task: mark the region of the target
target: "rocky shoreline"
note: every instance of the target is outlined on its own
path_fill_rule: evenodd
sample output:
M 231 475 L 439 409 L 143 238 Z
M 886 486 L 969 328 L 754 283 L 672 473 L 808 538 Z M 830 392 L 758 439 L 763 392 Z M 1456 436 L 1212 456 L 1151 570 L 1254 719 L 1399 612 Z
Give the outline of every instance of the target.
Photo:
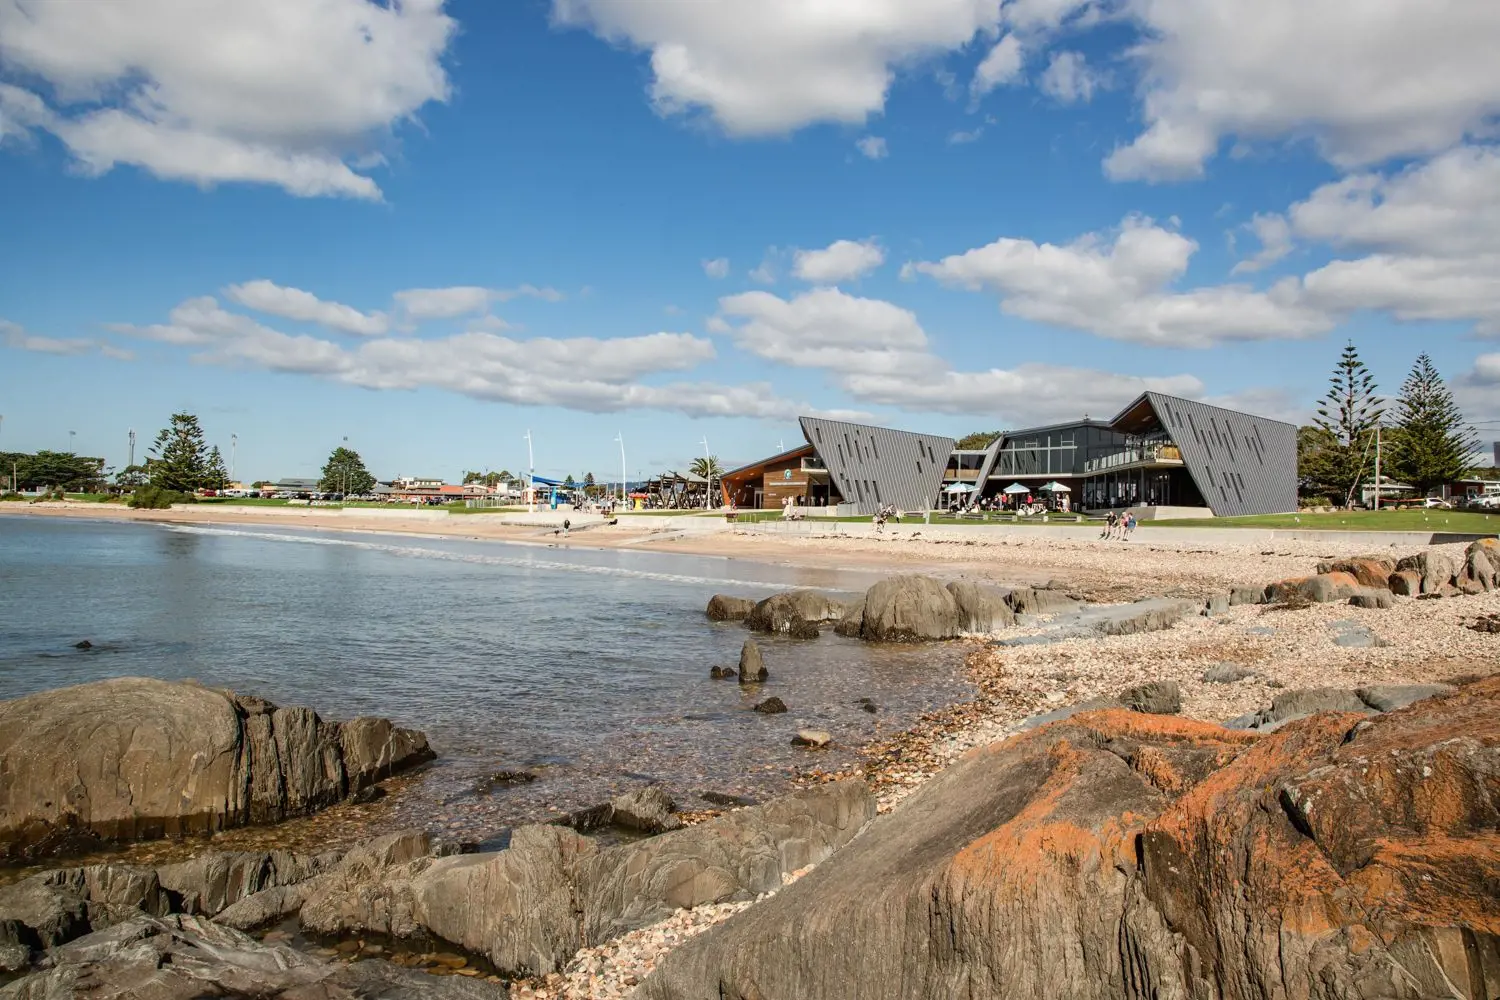
M 188 971 L 159 997 L 198 996 L 205 984 L 269 996 L 490 997 L 917 996 L 958 974 L 990 991 L 1042 996 L 1195 996 L 1210 976 L 1227 998 L 1269 975 L 1315 997 L 1478 996 L 1500 984 L 1500 928 L 1483 899 L 1492 880 L 1500 778 L 1496 632 L 1500 604 L 1495 545 L 1326 562 L 1314 574 L 1202 594 L 1091 608 L 1063 585 L 1003 589 L 972 582 L 893 577 L 851 603 L 801 590 L 750 603 L 717 596 L 707 613 L 760 632 L 809 637 L 825 626 L 872 641 L 965 641 L 977 696 L 858 751 L 857 765 L 821 770 L 815 742 L 795 793 L 760 806 L 682 814 L 657 790 L 619 797 L 591 819 L 631 827 L 645 839 L 610 845 L 560 825 L 516 828 L 506 848 L 481 854 L 417 831 L 323 854 L 211 852 L 182 865 L 109 864 L 52 870 L 0 889 L 0 963 L 25 975 L 0 989 L 0 997 L 140 996 L 97 989 L 162 967 Z M 66 843 L 69 836 L 182 833 L 315 811 L 431 755 L 419 733 L 335 723 L 213 691 L 230 706 L 240 734 L 201 754 L 204 732 L 169 730 L 198 763 L 191 780 L 225 774 L 223 788 L 131 824 L 101 807 L 98 827 L 40 809 L 42 823 L 10 822 L 14 857 Z M 1312 863 L 1321 880 L 1296 891 L 1251 877 L 1230 895 L 1218 888 L 1244 876 L 1204 854 L 1202 836 L 1256 865 L 1289 872 Z M 928 898 L 968 942 L 961 967 L 902 912 Z M 1226 955 L 1220 948 L 1229 925 L 1289 946 L 1280 957 Z M 1400 759 L 1376 790 L 1336 776 L 1360 768 L 1365 742 Z M 1009 891 L 1012 865 L 1046 888 L 1044 911 Z M 1322 931 L 1263 917 L 1289 906 L 1319 909 Z M 778 670 L 778 657 L 758 658 L 752 637 L 738 674 Z M 1369 908 L 1373 886 L 1407 895 L 1376 920 Z M 1424 766 L 1444 777 L 1431 795 L 1408 787 Z M 819 946 L 787 950 L 784 926 Z M 140 737 L 114 738 L 125 762 Z M 1438 891 L 1419 886 L 1422 872 L 1442 874 Z

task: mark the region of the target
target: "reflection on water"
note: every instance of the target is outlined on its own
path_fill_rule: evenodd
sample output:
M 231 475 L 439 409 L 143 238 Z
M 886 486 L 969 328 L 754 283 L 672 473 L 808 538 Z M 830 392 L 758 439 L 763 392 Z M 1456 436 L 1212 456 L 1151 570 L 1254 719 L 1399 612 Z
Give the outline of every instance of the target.
M 706 677 L 712 663 L 734 664 L 747 633 L 737 625 L 709 623 L 701 610 L 715 591 L 759 597 L 789 585 L 862 590 L 872 579 L 864 574 L 800 570 L 719 558 L 281 529 L 241 529 L 0 518 L 0 698 L 123 674 L 189 679 L 315 708 L 331 719 L 380 714 L 425 731 L 442 759 L 394 803 L 394 820 L 441 823 L 478 840 L 517 820 L 600 800 L 615 789 L 650 780 L 666 782 L 686 808 L 702 806 L 701 790 L 770 794 L 808 754 L 789 745 L 797 727 L 827 728 L 845 748 L 819 757 L 827 767 L 848 761 L 848 747 L 905 724 L 919 711 L 965 696 L 957 648 L 880 648 L 828 635 L 810 643 L 762 638 L 770 681 L 752 690 Z M 482 779 L 500 768 L 533 770 L 536 782 L 481 791 Z M 786 715 L 764 716 L 748 711 L 756 699 L 775 694 L 790 707 Z M 860 697 L 880 705 L 877 715 L 859 709 Z

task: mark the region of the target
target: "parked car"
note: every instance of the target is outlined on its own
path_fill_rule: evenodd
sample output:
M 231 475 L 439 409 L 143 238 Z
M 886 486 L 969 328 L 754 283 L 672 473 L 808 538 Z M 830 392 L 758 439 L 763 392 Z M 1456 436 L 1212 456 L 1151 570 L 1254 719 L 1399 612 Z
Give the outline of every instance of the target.
M 1426 509 L 1452 509 L 1453 505 L 1449 501 L 1436 497 L 1428 497 L 1423 500 L 1422 506 Z

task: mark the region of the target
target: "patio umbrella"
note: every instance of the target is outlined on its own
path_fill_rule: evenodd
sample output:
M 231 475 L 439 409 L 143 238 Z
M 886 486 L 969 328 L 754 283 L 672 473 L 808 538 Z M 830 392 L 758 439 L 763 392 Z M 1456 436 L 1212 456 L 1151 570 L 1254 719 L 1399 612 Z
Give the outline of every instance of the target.
M 1050 492 L 1071 492 L 1070 488 L 1053 480 L 1039 488 L 1041 491 Z
M 1032 488 L 1018 483 L 1014 483 L 1002 492 L 1014 495 L 1030 493 Z
M 970 492 L 975 488 L 971 485 L 960 483 L 955 483 L 945 488 L 944 492 L 957 494 Z

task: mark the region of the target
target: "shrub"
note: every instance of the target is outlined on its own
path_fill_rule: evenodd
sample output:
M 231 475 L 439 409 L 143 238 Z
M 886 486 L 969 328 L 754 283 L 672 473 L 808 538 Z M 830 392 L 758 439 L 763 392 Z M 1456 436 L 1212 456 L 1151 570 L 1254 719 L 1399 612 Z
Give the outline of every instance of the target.
M 128 507 L 136 509 L 168 509 L 175 503 L 189 503 L 195 501 L 191 495 L 165 489 L 155 486 L 148 485 L 136 489 L 128 501 Z
M 0 501 L 23 501 L 28 499 L 18 492 L 8 491 L 0 495 Z

